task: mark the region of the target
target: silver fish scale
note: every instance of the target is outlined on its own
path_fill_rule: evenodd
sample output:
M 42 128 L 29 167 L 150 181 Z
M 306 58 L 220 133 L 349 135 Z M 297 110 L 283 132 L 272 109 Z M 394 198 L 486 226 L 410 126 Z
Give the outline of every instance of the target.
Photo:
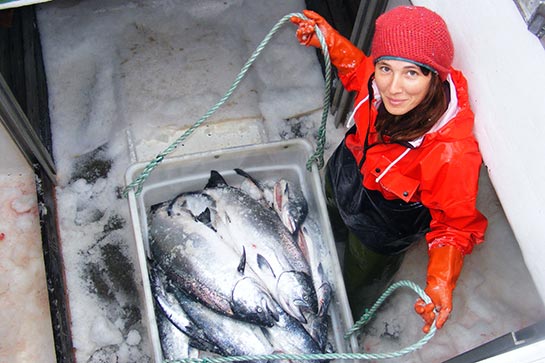
M 224 210 L 228 218 L 235 227 L 230 228 L 231 234 L 234 228 L 244 232 L 246 236 L 243 241 L 236 241 L 247 246 L 252 246 L 251 238 L 258 239 L 262 248 L 266 248 L 276 256 L 280 271 L 292 269 L 310 275 L 310 268 L 306 260 L 301 251 L 296 244 L 292 236 L 278 216 L 272 209 L 265 207 L 253 198 L 237 188 L 227 186 L 218 188 L 208 188 L 203 191 L 214 198 L 219 212 L 221 216 L 220 209 Z
M 268 290 L 285 311 L 302 323 L 306 322 L 304 315 L 305 311 L 317 312 L 316 292 L 312 282 L 310 268 L 302 252 L 285 226 L 276 213 L 271 209 L 264 206 L 237 188 L 226 186 L 205 188 L 203 192 L 213 198 L 217 207 L 216 229 L 223 239 L 231 242 L 235 249 L 240 252 L 245 250 L 248 264 L 257 274 L 266 286 Z
M 152 258 L 176 284 L 198 299 L 212 308 L 227 315 L 233 316 L 238 311 L 263 311 L 263 300 L 270 301 L 270 307 L 275 303 L 272 297 L 266 295 L 257 275 L 250 270 L 242 272 L 238 270 L 238 263 L 241 256 L 225 243 L 213 230 L 201 223 L 197 222 L 189 212 L 181 212 L 175 215 L 170 215 L 166 206 L 155 210 L 152 216 L 150 229 Z M 234 296 L 250 296 L 244 301 L 233 300 Z M 263 323 L 270 321 L 269 317 L 264 317 Z M 238 289 L 243 289 L 244 294 L 238 293 Z M 247 308 L 238 304 L 248 304 Z
M 176 297 L 186 312 L 191 318 L 193 322 L 206 332 L 207 336 L 215 343 L 223 349 L 227 355 L 250 355 L 269 354 L 273 353 L 273 348 L 271 344 L 263 334 L 260 327 L 255 325 L 233 319 L 227 318 L 210 310 L 205 308 L 196 302 L 177 292 Z

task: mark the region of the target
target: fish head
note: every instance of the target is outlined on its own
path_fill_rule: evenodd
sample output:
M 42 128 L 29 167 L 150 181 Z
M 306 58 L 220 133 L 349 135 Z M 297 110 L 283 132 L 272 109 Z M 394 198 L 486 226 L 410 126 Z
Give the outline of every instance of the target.
M 333 294 L 332 287 L 328 282 L 325 282 L 316 289 L 317 298 L 318 302 L 318 316 L 324 316 L 328 310 L 331 300 Z
M 244 320 L 258 325 L 272 327 L 278 320 L 278 305 L 265 288 L 258 282 L 254 279 L 249 277 L 244 277 L 237 282 L 232 292 L 232 308 L 236 316 L 240 317 Z
M 275 210 L 284 224 L 291 233 L 295 233 L 306 218 L 308 213 L 308 205 L 306 200 L 302 191 L 293 184 L 284 179 L 280 179 L 274 184 L 273 191 L 273 206 Z
M 310 313 L 314 314 L 317 312 L 318 308 L 316 293 L 310 276 L 306 273 L 295 271 L 283 271 L 277 279 L 277 290 L 279 303 L 284 310 L 303 324 L 307 323 L 305 316 L 305 313 Z

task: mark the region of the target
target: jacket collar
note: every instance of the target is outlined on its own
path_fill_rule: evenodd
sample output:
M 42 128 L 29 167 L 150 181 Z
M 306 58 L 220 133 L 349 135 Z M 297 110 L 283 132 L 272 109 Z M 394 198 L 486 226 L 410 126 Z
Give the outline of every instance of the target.
M 449 73 L 447 80 L 450 90 L 450 101 L 446 111 L 441 117 L 427 133 L 414 140 L 408 142 L 414 148 L 419 147 L 422 143 L 424 139 L 427 135 L 432 134 L 437 132 L 441 129 L 458 114 L 459 109 L 458 102 L 458 98 L 455 85 L 453 79 Z

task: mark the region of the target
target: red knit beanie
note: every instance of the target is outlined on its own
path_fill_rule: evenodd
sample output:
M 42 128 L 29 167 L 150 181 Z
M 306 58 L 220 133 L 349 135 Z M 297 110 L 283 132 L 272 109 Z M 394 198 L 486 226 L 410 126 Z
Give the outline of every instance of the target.
M 425 66 L 438 73 L 441 79 L 445 80 L 449 72 L 453 60 L 454 50 L 453 44 L 446 24 L 440 16 L 427 8 L 414 6 L 399 6 L 383 14 L 377 19 L 375 32 L 372 44 L 372 57 L 376 63 L 381 58 L 405 60 L 416 64 Z

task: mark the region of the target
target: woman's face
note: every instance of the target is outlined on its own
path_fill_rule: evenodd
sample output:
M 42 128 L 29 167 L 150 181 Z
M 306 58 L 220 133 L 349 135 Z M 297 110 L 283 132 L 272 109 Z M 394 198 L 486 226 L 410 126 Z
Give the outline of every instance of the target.
M 422 102 L 429 90 L 431 81 L 431 72 L 427 75 L 423 74 L 419 66 L 406 61 L 385 59 L 377 62 L 375 66 L 375 80 L 384 105 L 387 111 L 394 115 L 403 115 L 410 111 Z

